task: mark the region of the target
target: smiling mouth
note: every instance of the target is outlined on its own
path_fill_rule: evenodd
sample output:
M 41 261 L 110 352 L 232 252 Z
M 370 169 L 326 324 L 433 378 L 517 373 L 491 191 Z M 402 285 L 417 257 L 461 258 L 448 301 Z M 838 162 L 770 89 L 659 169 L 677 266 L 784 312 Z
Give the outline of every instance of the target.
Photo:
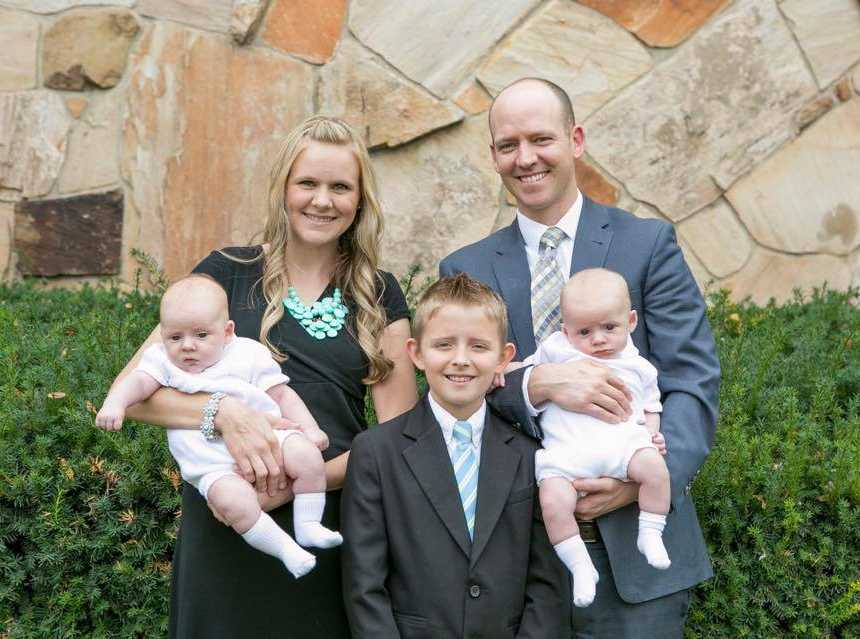
M 475 376 L 461 375 L 445 375 L 446 379 L 452 382 L 459 384 L 467 383 L 473 380 Z
M 543 179 L 548 175 L 548 171 L 526 175 L 517 177 L 518 180 L 525 184 L 534 184 L 541 181 Z
M 310 221 L 314 224 L 319 225 L 325 225 L 330 223 L 336 219 L 336 217 L 330 216 L 325 216 L 317 215 L 306 212 L 302 214 Z

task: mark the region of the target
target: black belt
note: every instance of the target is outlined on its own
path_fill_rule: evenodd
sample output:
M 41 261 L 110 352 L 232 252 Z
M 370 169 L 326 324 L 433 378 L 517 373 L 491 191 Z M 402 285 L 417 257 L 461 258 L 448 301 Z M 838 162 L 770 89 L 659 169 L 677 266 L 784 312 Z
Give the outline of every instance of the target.
M 577 524 L 579 528 L 581 539 L 586 543 L 592 543 L 603 542 L 597 525 L 595 521 L 589 521 L 577 520 Z

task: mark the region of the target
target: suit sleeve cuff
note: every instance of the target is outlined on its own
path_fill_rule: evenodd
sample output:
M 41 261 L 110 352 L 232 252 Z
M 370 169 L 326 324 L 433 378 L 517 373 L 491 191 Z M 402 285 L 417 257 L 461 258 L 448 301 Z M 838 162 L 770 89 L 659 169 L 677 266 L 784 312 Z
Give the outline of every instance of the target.
M 532 404 L 530 401 L 528 391 L 528 386 L 533 367 L 534 366 L 529 366 L 524 373 L 522 383 L 522 392 L 525 405 L 531 417 L 538 417 L 539 412 Z

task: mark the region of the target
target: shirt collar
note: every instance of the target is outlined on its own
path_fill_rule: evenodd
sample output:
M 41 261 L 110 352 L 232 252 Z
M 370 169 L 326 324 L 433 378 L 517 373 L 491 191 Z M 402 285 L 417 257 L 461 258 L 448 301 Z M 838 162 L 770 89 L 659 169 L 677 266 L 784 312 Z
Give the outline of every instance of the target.
M 521 234 L 527 247 L 538 252 L 540 240 L 543 234 L 549 227 L 531 219 L 518 210 L 516 216 Z M 574 240 L 583 204 L 583 199 L 581 194 L 577 188 L 577 195 L 576 199 L 570 208 L 555 226 L 561 229 L 565 233 L 567 237 Z
M 431 409 L 442 430 L 443 436 L 446 446 L 450 446 L 453 435 L 453 429 L 455 422 L 459 420 L 439 405 L 433 397 L 432 392 L 428 392 L 428 398 Z M 481 440 L 486 414 L 486 401 L 483 400 L 478 410 L 467 419 L 472 428 L 472 443 L 475 448 L 480 446 Z

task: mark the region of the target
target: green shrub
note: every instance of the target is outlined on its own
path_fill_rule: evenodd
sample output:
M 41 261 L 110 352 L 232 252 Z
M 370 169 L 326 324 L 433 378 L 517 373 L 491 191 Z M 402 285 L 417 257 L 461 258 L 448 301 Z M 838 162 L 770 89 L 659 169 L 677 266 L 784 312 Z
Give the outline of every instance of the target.
M 178 476 L 160 429 L 126 422 L 121 433 L 106 433 L 92 427 L 93 414 L 112 380 L 157 321 L 157 298 L 140 293 L 86 288 L 79 292 L 38 290 L 25 284 L 0 288 L 0 398 L 0 637 L 146 637 L 165 635 L 171 555 L 180 505 Z M 688 637 L 860 637 L 860 310 L 848 304 L 850 296 L 831 292 L 777 307 L 736 306 L 723 296 L 714 296 L 711 316 L 723 365 L 722 414 L 715 447 L 693 488 L 718 577 L 696 590 L 688 626 Z

